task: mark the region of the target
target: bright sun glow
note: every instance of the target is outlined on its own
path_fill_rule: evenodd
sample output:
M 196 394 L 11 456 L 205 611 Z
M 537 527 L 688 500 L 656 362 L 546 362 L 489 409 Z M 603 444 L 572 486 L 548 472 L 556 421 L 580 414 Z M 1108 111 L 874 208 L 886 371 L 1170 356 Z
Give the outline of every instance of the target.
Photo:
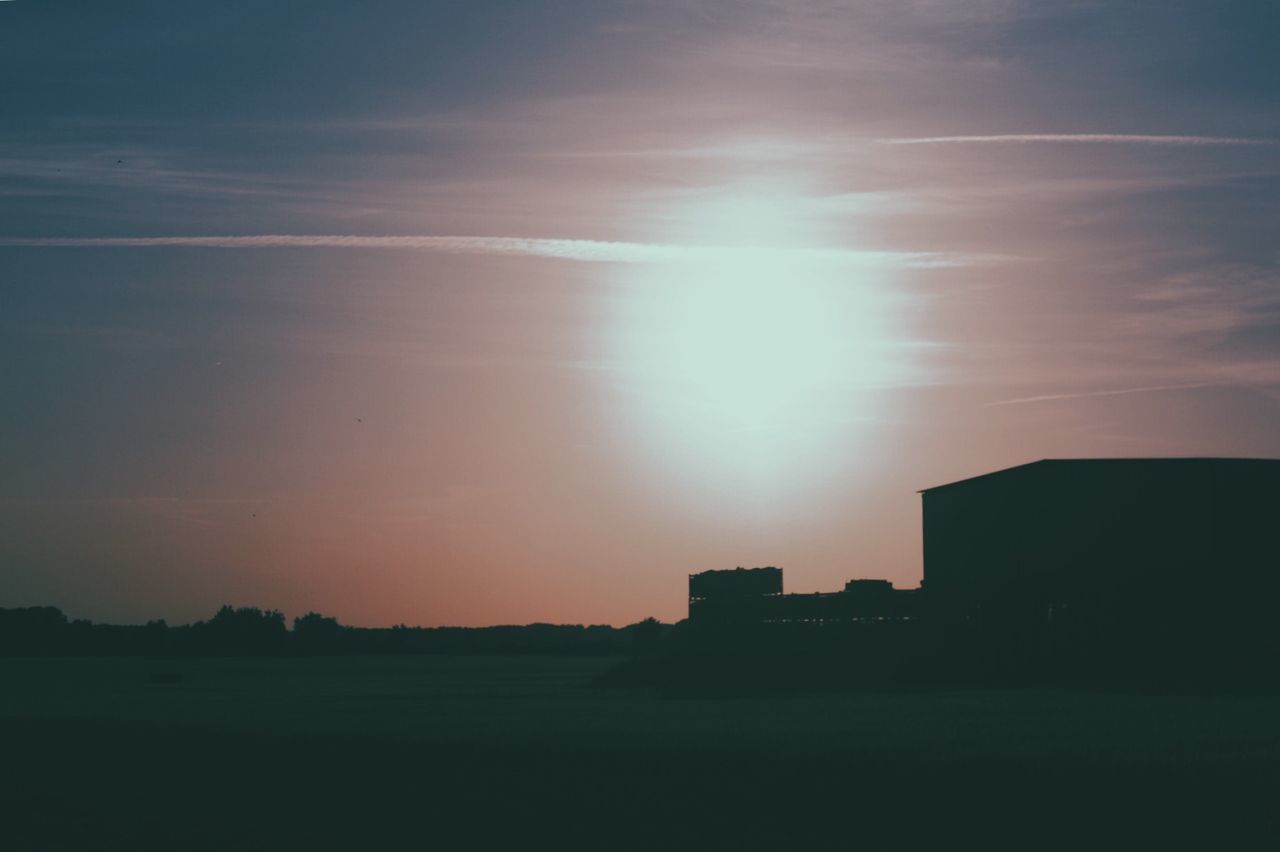
M 803 203 L 791 197 L 733 198 L 698 208 L 694 230 L 702 239 L 686 261 L 649 266 L 631 274 L 616 340 L 641 439 L 685 476 L 713 480 L 717 487 L 764 492 L 797 485 L 852 454 L 870 450 L 855 443 L 860 426 L 878 413 L 868 409 L 869 389 L 897 381 L 903 369 L 891 326 L 893 301 L 879 269 L 858 263 L 855 254 L 823 253 L 804 230 Z

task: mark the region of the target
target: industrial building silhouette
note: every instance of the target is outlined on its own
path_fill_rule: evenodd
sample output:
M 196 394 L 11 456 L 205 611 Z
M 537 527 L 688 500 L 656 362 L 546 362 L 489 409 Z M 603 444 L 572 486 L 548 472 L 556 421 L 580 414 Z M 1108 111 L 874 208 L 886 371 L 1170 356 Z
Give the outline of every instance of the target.
M 857 579 L 847 582 L 843 591 L 827 593 L 800 593 L 784 594 L 782 568 L 766 567 L 707 571 L 689 576 L 689 618 L 699 624 L 806 623 L 844 622 L 909 618 L 913 616 L 916 591 L 895 589 L 889 581 L 878 579 Z
M 923 582 L 918 590 L 899 590 L 882 580 L 852 580 L 842 592 L 810 595 L 782 594 L 782 571 L 776 567 L 705 572 L 689 576 L 689 617 L 697 625 L 911 621 L 927 624 L 939 636 L 987 636 L 992 644 L 1045 658 L 1080 660 L 1125 659 L 1138 664 L 1274 665 L 1280 650 L 1280 623 L 1275 616 L 1280 581 L 1280 460 L 1221 458 L 1043 460 L 921 490 L 924 546 Z
M 1272 653 L 1278 648 L 1275 607 L 1280 591 L 1280 461 L 1221 458 L 1156 458 L 1140 459 L 1045 460 L 923 490 L 924 601 L 928 617 L 943 626 L 971 625 L 1053 649 L 1102 655 L 1129 654 L 1140 658 L 1213 656 L 1222 662 Z

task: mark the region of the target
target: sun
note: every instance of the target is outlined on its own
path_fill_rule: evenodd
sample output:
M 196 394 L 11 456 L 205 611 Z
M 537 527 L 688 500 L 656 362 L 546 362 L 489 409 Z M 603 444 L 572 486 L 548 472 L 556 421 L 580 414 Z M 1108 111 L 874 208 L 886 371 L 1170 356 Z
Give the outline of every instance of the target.
M 882 272 L 856 262 L 857 253 L 828 251 L 796 232 L 795 199 L 748 199 L 699 214 L 716 218 L 704 229 L 716 243 L 691 244 L 680 260 L 640 267 L 626 274 L 611 344 L 629 402 L 629 418 L 649 452 L 683 477 L 718 482 L 731 489 L 770 490 L 797 485 L 848 451 L 850 436 L 876 413 L 868 409 L 869 389 L 890 381 L 900 366 L 895 355 L 893 297 Z
M 716 432 L 767 431 L 782 428 L 813 406 L 840 371 L 840 332 L 831 294 L 818 276 L 779 252 L 728 249 L 699 261 L 654 272 L 667 278 L 655 289 L 651 325 L 641 331 L 639 344 L 648 349 L 637 365 L 673 412 L 687 419 L 686 425 Z

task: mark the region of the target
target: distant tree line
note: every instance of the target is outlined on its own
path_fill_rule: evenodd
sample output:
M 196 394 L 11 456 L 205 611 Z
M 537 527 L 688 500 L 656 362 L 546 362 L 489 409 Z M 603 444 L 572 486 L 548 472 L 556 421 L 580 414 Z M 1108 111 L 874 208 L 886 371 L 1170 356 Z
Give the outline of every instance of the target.
M 57 607 L 0 608 L 0 655 L 15 656 L 65 655 L 70 656 L 205 656 L 396 654 L 434 654 L 627 655 L 647 653 L 657 647 L 670 627 L 651 618 L 625 627 L 542 624 L 484 627 L 414 627 L 366 628 L 343 625 L 335 618 L 313 612 L 294 618 L 290 630 L 283 612 L 249 607 L 222 606 L 210 619 L 173 627 L 160 619 L 141 625 L 96 624 L 86 620 L 71 620 Z

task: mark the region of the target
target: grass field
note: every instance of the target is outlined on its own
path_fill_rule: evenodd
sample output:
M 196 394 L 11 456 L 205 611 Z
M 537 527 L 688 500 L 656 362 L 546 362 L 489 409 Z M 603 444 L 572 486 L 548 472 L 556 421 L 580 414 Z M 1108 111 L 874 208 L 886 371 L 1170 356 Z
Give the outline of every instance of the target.
M 662 698 L 644 691 L 594 688 L 589 681 L 613 662 L 597 658 L 404 657 L 265 660 L 0 659 L 0 849 L 610 849 L 975 848 L 1010 845 L 1030 848 L 1277 847 L 1280 697 L 1159 695 L 1055 691 L 915 692 L 720 699 Z

